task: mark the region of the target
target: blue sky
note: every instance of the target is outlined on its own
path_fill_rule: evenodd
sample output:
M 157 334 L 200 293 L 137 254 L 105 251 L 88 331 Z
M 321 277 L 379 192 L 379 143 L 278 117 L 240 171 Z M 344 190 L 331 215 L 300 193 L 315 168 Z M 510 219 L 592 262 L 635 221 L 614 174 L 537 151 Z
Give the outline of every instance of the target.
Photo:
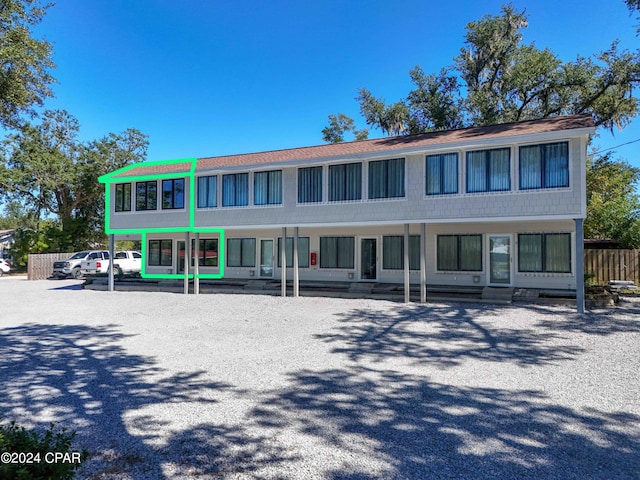
M 65 108 L 80 121 L 82 139 L 89 140 L 133 126 L 150 136 L 149 160 L 223 155 L 322 144 L 321 132 L 329 114 L 341 112 L 353 117 L 360 128 L 365 126 L 354 97 L 362 85 L 389 101 L 401 100 L 411 89 L 408 71 L 419 64 L 428 74 L 450 64 L 462 46 L 466 24 L 488 13 L 499 14 L 502 1 L 429 1 L 325 0 L 321 1 L 165 0 L 60 0 L 46 15 L 36 32 L 54 44 L 56 98 L 47 100 L 46 109 Z M 614 39 L 620 39 L 622 48 L 634 50 L 640 46 L 640 37 L 636 37 L 636 21 L 621 0 L 513 1 L 518 9 L 527 8 L 530 26 L 525 31 L 525 42 L 549 48 L 566 61 L 579 55 L 588 56 L 608 48 Z M 595 144 L 604 149 L 640 138 L 640 119 L 614 137 L 603 130 Z M 618 155 L 640 168 L 640 142 L 616 149 Z M 372 131 L 370 137 L 383 136 L 380 132 Z

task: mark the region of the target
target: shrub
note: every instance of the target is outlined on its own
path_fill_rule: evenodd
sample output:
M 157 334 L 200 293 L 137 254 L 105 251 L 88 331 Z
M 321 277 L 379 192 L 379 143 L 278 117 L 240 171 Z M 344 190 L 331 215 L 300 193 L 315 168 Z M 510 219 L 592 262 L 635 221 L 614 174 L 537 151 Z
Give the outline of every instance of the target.
M 0 426 L 0 454 L 2 458 L 0 465 L 0 479 L 31 480 L 49 479 L 62 480 L 72 479 L 81 461 L 85 460 L 88 452 L 72 452 L 70 448 L 76 432 L 67 432 L 65 428 L 57 429 L 53 423 L 42 433 L 25 429 L 13 422 L 6 426 Z M 64 457 L 59 455 L 55 458 L 54 454 L 68 454 Z M 17 454 L 25 454 L 18 459 Z

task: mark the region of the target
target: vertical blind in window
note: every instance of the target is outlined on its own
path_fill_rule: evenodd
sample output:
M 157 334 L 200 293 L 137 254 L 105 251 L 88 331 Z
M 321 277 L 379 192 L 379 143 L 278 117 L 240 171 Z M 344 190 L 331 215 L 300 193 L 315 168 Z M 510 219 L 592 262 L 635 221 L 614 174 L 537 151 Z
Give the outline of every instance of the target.
M 399 270 L 404 270 L 404 236 L 383 236 L 383 269 L 390 270 L 394 269 Z M 416 235 L 409 235 L 409 266 L 410 270 L 420 270 L 420 236 Z
M 354 269 L 355 244 L 354 237 L 320 237 L 320 268 L 335 268 Z
M 276 170 L 274 171 L 258 172 L 254 173 L 254 205 L 261 205 L 282 204 L 282 170 Z
M 223 193 L 222 206 L 244 206 L 248 205 L 249 190 L 248 173 L 239 173 L 233 174 L 223 175 Z
M 197 203 L 198 208 L 208 208 L 217 206 L 217 174 L 212 176 L 206 176 L 198 177 L 197 188 L 198 188 Z
M 309 237 L 298 237 L 298 268 L 309 268 L 309 256 L 310 252 L 309 243 Z M 287 268 L 293 268 L 293 237 L 286 237 L 286 264 Z M 278 237 L 278 243 L 277 264 L 280 269 L 282 264 L 281 257 L 281 241 L 282 237 Z
M 454 194 L 458 192 L 458 153 L 446 153 L 448 154 L 430 155 L 426 157 L 426 195 Z
M 439 235 L 437 238 L 437 270 L 442 271 L 482 271 L 482 235 Z
M 569 187 L 569 173 L 568 142 L 557 143 L 519 147 L 519 179 L 520 189 L 532 189 Z
M 400 158 L 394 159 L 375 161 L 369 162 L 369 199 L 405 197 L 405 158 Z
M 536 272 L 567 273 L 571 273 L 571 236 L 567 233 L 548 233 L 544 234 L 518 234 L 518 270 L 521 272 Z
M 255 267 L 256 238 L 229 238 L 227 241 L 227 249 L 226 253 L 227 259 L 227 266 L 232 267 Z
M 466 156 L 467 174 L 467 192 L 505 191 L 510 190 L 510 148 L 497 149 L 467 152 Z
M 322 202 L 322 166 L 315 167 L 299 168 L 298 171 L 298 203 L 317 203 Z
M 329 165 L 329 201 L 339 201 L 360 200 L 362 197 L 362 163 L 349 163 L 351 164 Z

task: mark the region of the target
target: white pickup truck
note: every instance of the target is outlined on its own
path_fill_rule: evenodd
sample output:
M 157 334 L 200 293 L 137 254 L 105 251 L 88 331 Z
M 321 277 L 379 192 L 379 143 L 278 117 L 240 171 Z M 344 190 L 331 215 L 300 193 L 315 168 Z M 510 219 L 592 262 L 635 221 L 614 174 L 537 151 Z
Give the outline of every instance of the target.
M 119 276 L 125 274 L 135 274 L 140 272 L 142 255 L 136 251 L 117 251 L 114 255 L 114 274 Z M 110 259 L 88 259 L 81 262 L 81 271 L 83 275 L 91 275 L 103 273 L 108 273 Z

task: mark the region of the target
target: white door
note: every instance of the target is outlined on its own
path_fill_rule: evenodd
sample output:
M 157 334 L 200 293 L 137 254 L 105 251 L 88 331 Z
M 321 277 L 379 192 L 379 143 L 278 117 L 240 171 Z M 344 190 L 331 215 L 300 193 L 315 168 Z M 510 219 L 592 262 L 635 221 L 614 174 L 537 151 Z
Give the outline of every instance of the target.
M 512 246 L 511 235 L 489 235 L 488 247 L 489 251 L 488 256 L 489 262 L 488 277 L 488 284 L 495 286 L 510 286 L 512 283 Z

